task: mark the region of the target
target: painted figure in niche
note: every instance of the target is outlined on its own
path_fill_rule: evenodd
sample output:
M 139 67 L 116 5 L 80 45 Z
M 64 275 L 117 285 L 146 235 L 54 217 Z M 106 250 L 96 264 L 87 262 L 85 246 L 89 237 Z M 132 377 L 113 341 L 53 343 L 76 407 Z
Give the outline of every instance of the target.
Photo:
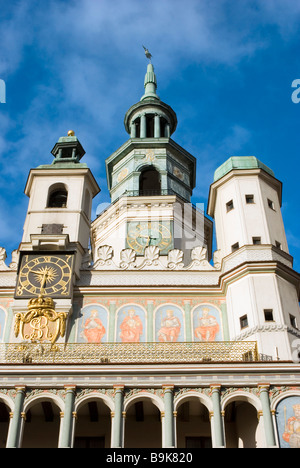
M 286 406 L 284 407 L 285 429 L 284 433 L 282 435 L 283 440 L 289 444 L 290 448 L 300 448 L 300 404 L 297 404 L 293 406 L 294 415 L 291 417 L 286 421 Z
M 209 308 L 205 307 L 202 310 L 202 316 L 198 318 L 198 326 L 195 330 L 195 334 L 196 338 L 200 341 L 211 342 L 215 341 L 217 333 L 219 332 L 219 325 L 217 320 L 215 316 L 211 315 Z
M 174 312 L 171 308 L 166 311 L 167 316 L 162 319 L 161 323 L 161 327 L 158 332 L 158 340 L 161 342 L 176 342 L 180 333 L 181 325 L 180 321 L 178 317 L 174 316 Z
M 139 342 L 140 338 L 143 333 L 143 325 L 140 317 L 136 314 L 134 309 L 128 309 L 128 315 L 125 317 L 120 325 L 121 332 L 120 333 L 120 337 L 122 342 Z
M 92 309 L 90 313 L 90 317 L 88 317 L 85 321 L 83 325 L 83 333 L 85 338 L 88 343 L 100 343 L 102 339 L 106 332 L 105 327 L 104 327 L 102 322 L 98 316 L 98 312 L 96 309 Z

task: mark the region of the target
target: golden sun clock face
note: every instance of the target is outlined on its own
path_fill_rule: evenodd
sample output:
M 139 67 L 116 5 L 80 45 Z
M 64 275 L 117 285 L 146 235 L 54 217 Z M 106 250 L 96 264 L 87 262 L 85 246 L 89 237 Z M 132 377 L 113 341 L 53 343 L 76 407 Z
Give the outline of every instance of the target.
M 157 246 L 160 250 L 161 255 L 167 254 L 168 251 L 173 248 L 173 239 L 171 226 L 171 222 L 145 221 L 128 222 L 126 243 L 128 248 L 134 249 L 138 255 L 143 255 L 146 247 L 153 246 Z
M 74 254 L 59 254 L 54 252 L 45 254 L 26 254 L 22 256 L 15 293 L 15 298 L 28 298 L 35 297 L 40 294 L 45 296 L 54 298 L 65 297 L 70 297 L 71 291 L 73 266 Z

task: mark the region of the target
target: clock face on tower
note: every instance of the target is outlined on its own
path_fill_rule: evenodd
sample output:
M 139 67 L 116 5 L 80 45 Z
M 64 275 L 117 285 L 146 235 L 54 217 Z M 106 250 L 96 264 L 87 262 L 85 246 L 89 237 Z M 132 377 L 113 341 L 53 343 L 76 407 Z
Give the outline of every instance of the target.
M 143 255 L 146 247 L 153 246 L 157 246 L 160 250 L 161 255 L 167 254 L 169 250 L 173 248 L 173 239 L 171 226 L 171 222 L 147 221 L 133 221 L 128 223 L 127 228 L 126 246 L 136 251 L 136 254 Z
M 71 291 L 74 255 L 72 253 L 68 254 L 52 253 L 35 254 L 29 253 L 22 256 L 20 264 L 15 295 L 16 298 L 30 298 L 42 295 L 53 298 L 70 297 Z

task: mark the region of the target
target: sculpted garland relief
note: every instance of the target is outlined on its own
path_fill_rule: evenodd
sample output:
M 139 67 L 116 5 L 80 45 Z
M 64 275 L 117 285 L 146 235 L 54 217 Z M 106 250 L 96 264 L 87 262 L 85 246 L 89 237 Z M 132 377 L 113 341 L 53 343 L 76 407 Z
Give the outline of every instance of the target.
M 107 245 L 98 247 L 94 264 L 87 262 L 87 255 L 81 268 L 92 270 L 129 270 L 127 269 L 142 270 L 150 269 L 157 270 L 186 270 L 193 271 L 213 270 L 217 269 L 209 263 L 207 257 L 207 249 L 202 246 L 195 247 L 191 252 L 191 261 L 186 267 L 184 264 L 184 252 L 178 249 L 173 249 L 169 250 L 167 255 L 161 255 L 161 251 L 159 247 L 154 245 L 149 245 L 144 248 L 143 256 L 137 257 L 136 251 L 130 248 L 122 249 L 120 256 L 120 262 L 116 263 L 112 247 Z M 220 267 L 220 261 L 218 258 L 216 265 Z

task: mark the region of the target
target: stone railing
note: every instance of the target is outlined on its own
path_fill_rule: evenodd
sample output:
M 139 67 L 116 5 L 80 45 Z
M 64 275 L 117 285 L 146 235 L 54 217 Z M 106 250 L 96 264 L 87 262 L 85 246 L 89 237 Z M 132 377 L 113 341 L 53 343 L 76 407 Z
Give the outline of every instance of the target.
M 208 342 L 150 343 L 112 343 L 98 344 L 76 343 L 57 343 L 52 345 L 48 343 L 22 343 L 0 344 L 0 364 L 29 364 L 33 363 L 60 364 L 128 364 L 171 363 L 200 363 L 223 362 L 251 362 L 260 360 L 257 350 L 257 342 L 245 341 L 238 342 Z

